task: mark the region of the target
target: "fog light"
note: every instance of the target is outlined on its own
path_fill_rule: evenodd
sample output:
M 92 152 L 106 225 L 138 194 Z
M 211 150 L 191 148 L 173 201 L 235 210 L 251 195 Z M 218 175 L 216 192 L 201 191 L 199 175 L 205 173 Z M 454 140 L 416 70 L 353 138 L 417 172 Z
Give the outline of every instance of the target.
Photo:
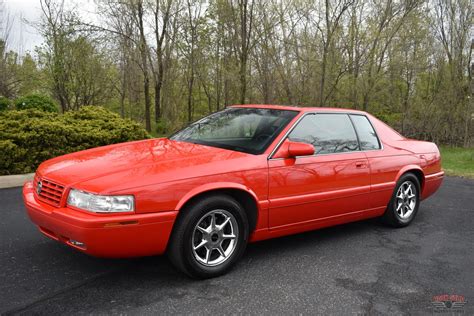
M 82 248 L 84 248 L 85 250 L 86 246 L 84 243 L 74 240 L 70 240 L 69 242 L 71 243 L 69 244 Z

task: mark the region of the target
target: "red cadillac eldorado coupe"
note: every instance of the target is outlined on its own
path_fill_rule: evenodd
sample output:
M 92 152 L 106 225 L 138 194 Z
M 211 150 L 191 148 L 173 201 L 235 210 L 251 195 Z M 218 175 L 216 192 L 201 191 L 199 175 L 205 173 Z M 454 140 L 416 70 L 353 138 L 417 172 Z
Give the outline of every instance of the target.
M 42 163 L 36 173 L 34 181 L 24 184 L 23 195 L 29 216 L 43 234 L 88 254 L 103 257 L 126 257 L 156 255 L 166 252 L 175 266 L 192 277 L 201 278 L 213 277 L 227 272 L 243 254 L 247 243 L 379 216 L 391 226 L 402 227 L 411 223 L 415 217 L 421 201 L 434 193 L 441 184 L 444 174 L 441 168 L 439 150 L 434 143 L 407 139 L 371 115 L 362 111 L 331 108 L 308 108 L 262 105 L 231 106 L 200 120 L 167 138 L 153 139 L 106 146 L 61 156 Z

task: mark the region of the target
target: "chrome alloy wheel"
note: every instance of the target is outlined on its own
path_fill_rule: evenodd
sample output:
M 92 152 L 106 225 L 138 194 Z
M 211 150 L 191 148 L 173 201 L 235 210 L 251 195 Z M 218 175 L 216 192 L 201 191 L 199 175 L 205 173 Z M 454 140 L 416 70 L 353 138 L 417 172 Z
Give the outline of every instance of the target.
M 236 249 L 239 231 L 236 219 L 231 213 L 225 210 L 219 209 L 217 210 L 212 210 L 201 217 L 194 229 L 192 239 L 192 244 L 193 254 L 196 260 L 203 265 L 209 267 L 220 265 L 228 259 Z
M 417 201 L 416 192 L 416 188 L 414 184 L 410 181 L 405 181 L 399 188 L 396 195 L 396 211 L 398 215 L 401 219 L 406 219 L 410 217 L 414 211 L 416 206 Z

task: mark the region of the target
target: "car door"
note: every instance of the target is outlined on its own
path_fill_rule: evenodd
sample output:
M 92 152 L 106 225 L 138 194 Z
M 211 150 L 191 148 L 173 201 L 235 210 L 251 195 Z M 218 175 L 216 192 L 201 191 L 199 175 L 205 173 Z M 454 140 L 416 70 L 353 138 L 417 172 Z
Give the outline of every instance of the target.
M 369 205 L 368 196 L 370 192 L 370 170 L 366 156 L 361 150 L 355 130 L 349 116 L 344 113 L 308 113 L 302 117 L 288 135 L 288 140 L 310 143 L 315 147 L 315 155 L 311 156 L 299 157 L 295 159 L 269 159 L 269 228 L 279 228 L 300 223 L 309 223 L 316 220 L 335 218 L 354 212 L 358 212 L 368 209 Z
M 366 115 L 358 114 L 351 114 L 350 116 L 357 132 L 361 148 L 365 153 L 371 169 L 371 191 L 369 199 L 371 209 L 378 209 L 380 213 L 384 211 L 392 195 L 395 185 L 394 179 L 402 167 L 410 164 L 413 157 L 409 156 L 397 155 L 400 151 L 389 148 L 388 152 L 383 150 L 381 141 L 378 136 L 372 124 Z

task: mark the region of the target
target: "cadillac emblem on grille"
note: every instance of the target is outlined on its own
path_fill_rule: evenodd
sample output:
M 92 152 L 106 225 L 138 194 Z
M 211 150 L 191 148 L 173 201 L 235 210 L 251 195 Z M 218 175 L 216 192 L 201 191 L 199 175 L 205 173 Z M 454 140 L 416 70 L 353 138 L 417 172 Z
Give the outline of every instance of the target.
M 37 184 L 37 186 L 36 191 L 38 195 L 41 193 L 42 189 L 42 182 L 40 179 Z

